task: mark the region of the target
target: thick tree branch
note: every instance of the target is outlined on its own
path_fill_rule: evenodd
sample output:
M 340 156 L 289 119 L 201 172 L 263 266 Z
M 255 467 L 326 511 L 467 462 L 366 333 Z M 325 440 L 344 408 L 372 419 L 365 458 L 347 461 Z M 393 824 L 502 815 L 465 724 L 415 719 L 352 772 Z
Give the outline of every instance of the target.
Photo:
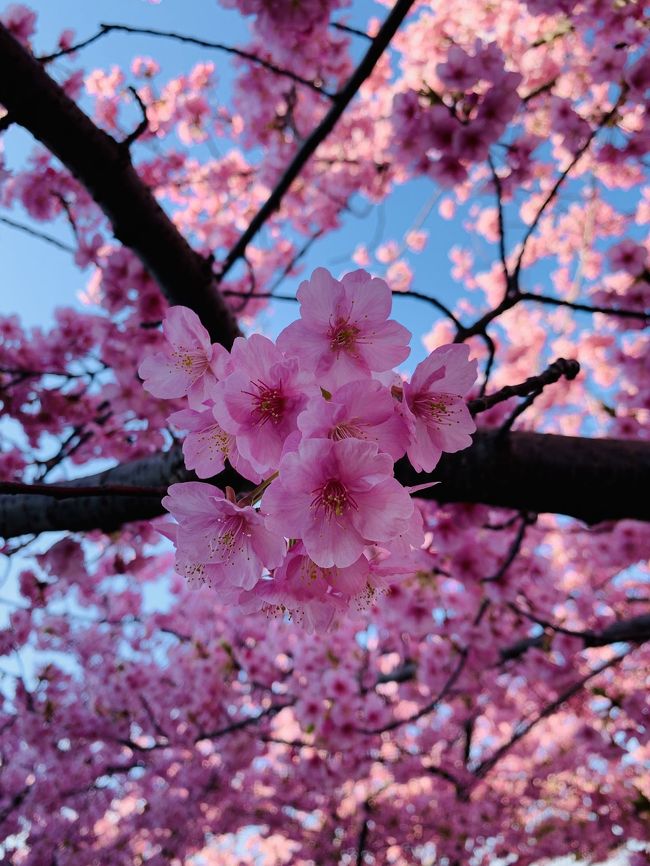
M 0 102 L 8 111 L 13 121 L 26 129 L 58 158 L 84 186 L 112 223 L 115 236 L 138 256 L 157 281 L 170 303 L 187 305 L 197 313 L 214 341 L 229 347 L 239 332 L 234 316 L 217 289 L 211 263 L 193 250 L 180 233 L 135 171 L 126 149 L 95 125 L 48 75 L 41 63 L 11 36 L 6 28 L 0 25 Z
M 430 479 L 442 482 L 418 495 L 441 502 L 480 503 L 538 514 L 546 512 L 563 514 L 577 518 L 589 524 L 625 518 L 650 521 L 650 500 L 644 493 L 650 486 L 650 443 L 633 441 L 583 438 L 521 432 L 501 436 L 497 430 L 476 432 L 472 447 L 456 454 L 445 455 L 432 474 L 416 473 L 405 459 L 397 463 L 396 476 L 406 485 L 420 484 Z M 60 485 L 56 485 L 56 497 L 39 494 L 0 495 L 0 536 L 6 538 L 57 530 L 82 531 L 97 528 L 112 531 L 131 521 L 149 519 L 163 513 L 159 495 L 145 496 L 141 490 L 135 495 L 75 495 L 73 487 L 128 486 L 162 489 L 175 482 L 194 479 L 195 475 L 184 468 L 180 448 L 148 457 L 69 483 L 72 489 L 70 498 L 60 498 Z M 240 492 L 251 485 L 230 469 L 213 480 L 221 487 L 229 485 Z

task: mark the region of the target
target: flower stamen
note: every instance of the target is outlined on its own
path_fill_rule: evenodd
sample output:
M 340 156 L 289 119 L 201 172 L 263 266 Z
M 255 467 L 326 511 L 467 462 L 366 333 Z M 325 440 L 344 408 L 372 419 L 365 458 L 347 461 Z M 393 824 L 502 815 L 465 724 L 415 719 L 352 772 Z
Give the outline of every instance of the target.
M 320 488 L 311 492 L 316 494 L 311 504 L 314 508 L 323 510 L 327 518 L 336 517 L 341 517 L 351 508 L 356 510 L 358 507 L 354 499 L 339 480 L 335 479 L 330 479 Z

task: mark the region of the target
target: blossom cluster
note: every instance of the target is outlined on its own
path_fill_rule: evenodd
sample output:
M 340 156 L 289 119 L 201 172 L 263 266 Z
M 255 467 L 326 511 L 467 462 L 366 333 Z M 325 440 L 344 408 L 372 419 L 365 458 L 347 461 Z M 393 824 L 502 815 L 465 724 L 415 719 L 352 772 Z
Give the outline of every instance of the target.
M 415 165 L 416 169 L 428 173 L 442 185 L 453 186 L 465 180 L 469 165 L 486 160 L 490 146 L 501 137 L 521 104 L 517 89 L 523 79 L 520 73 L 507 70 L 504 55 L 496 43 L 484 43 L 477 39 L 470 54 L 457 44 L 449 48 L 444 62 L 436 65 L 432 84 L 428 79 L 419 89 L 409 89 L 396 93 L 394 99 L 395 130 L 394 152 L 399 161 Z
M 444 452 L 456 452 L 470 445 L 475 426 L 463 397 L 476 379 L 476 364 L 465 345 L 438 346 L 416 369 L 408 382 L 393 370 L 409 356 L 410 331 L 389 317 L 392 299 L 388 284 L 360 269 L 337 280 L 321 267 L 299 287 L 300 317 L 281 332 L 275 342 L 260 334 L 237 338 L 230 352 L 211 341 L 195 313 L 184 307 L 171 307 L 164 320 L 164 347 L 144 360 L 139 371 L 146 389 L 159 398 L 186 398 L 188 407 L 171 415 L 170 422 L 187 433 L 183 447 L 186 466 L 204 479 L 223 471 L 227 460 L 253 487 L 238 499 L 233 490 L 198 481 L 173 484 L 162 502 L 177 522 L 164 530 L 177 545 L 176 569 L 192 582 L 216 587 L 222 600 L 253 610 L 291 614 L 312 628 L 327 629 L 338 611 L 370 601 L 391 575 L 417 570 L 417 553 L 424 539 L 421 514 L 406 488 L 394 477 L 394 463 L 406 454 L 415 470 L 431 472 Z

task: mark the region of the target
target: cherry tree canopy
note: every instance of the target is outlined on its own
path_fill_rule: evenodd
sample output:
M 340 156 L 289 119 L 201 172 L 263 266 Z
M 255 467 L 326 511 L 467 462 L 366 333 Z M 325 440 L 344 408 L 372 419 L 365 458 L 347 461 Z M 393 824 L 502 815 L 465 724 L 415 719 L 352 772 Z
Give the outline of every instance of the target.
M 45 44 L 35 11 L 14 4 L 0 13 L 0 225 L 58 250 L 86 274 L 83 304 L 53 308 L 49 327 L 25 327 L 15 315 L 0 316 L 0 530 L 8 576 L 0 603 L 0 851 L 4 862 L 28 866 L 430 864 L 528 863 L 569 854 L 598 861 L 624 848 L 635 866 L 646 863 L 649 817 L 650 482 L 648 324 L 650 316 L 649 39 L 643 4 L 624 0 L 384 1 L 366 21 L 367 4 L 342 0 L 221 0 L 249 29 L 242 43 L 220 41 L 223 33 L 164 30 L 152 4 L 145 25 L 105 23 L 78 35 L 62 20 L 57 44 Z M 368 232 L 337 272 L 306 269 L 358 209 L 402 209 L 414 183 L 431 201 L 395 238 Z M 459 243 L 448 249 L 453 290 L 423 261 L 441 242 L 428 228 L 432 214 L 457 226 Z M 131 66 L 93 67 L 92 51 L 117 39 L 132 40 Z M 172 78 L 155 58 L 156 45 L 181 43 L 194 59 L 182 74 Z M 409 333 L 397 313 L 415 304 L 427 357 L 409 362 Z M 274 342 L 270 310 L 293 311 Z M 7 285 L 5 293 L 29 293 L 30 285 Z M 28 155 L 11 143 L 28 133 Z

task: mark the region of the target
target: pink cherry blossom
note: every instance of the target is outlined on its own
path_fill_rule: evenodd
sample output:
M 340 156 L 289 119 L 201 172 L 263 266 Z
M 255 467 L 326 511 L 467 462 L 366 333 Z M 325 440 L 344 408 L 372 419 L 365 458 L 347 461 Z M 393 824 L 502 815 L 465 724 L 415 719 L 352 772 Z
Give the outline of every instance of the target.
M 439 347 L 417 366 L 410 381 L 404 384 L 402 405 L 405 418 L 409 426 L 410 438 L 407 454 L 413 467 L 419 471 L 432 471 L 443 452 L 455 452 L 471 445 L 471 434 L 476 428 L 463 397 L 472 386 L 476 378 L 477 361 L 469 360 L 469 347 L 458 344 Z
M 214 486 L 199 482 L 185 482 L 172 485 L 163 501 L 164 506 L 178 522 L 177 544 L 179 560 L 195 562 L 198 573 L 203 574 L 207 563 L 207 575 L 212 581 L 250 590 L 261 577 L 264 568 L 276 568 L 284 557 L 284 543 L 281 537 L 268 531 L 262 515 L 250 506 L 242 507 L 224 497 L 223 492 Z
M 310 279 L 302 283 L 297 294 L 300 303 L 301 318 L 284 329 L 278 337 L 278 346 L 286 353 L 300 358 L 301 365 L 313 371 L 320 386 L 331 389 L 352 380 L 367 377 L 374 371 L 379 372 L 388 370 L 404 361 L 409 353 L 408 344 L 411 332 L 396 322 L 388 319 L 392 302 L 391 292 L 386 283 L 361 270 L 348 274 L 337 282 L 325 268 L 317 268 Z
M 588 468 L 592 485 L 555 484 L 544 506 L 577 510 L 575 516 L 519 512 L 519 503 L 539 504 L 536 467 L 562 467 L 567 435 L 586 446 L 580 476 L 593 452 L 642 453 L 649 434 L 647 223 L 650 219 L 647 3 L 609 0 L 540 0 L 414 4 L 376 65 L 231 271 L 218 273 L 296 155 L 321 122 L 386 15 L 400 12 L 393 2 L 351 5 L 345 0 L 225 0 L 239 57 L 218 60 L 220 87 L 199 46 L 187 45 L 176 71 L 141 56 L 147 45 L 131 33 L 134 66 L 112 64 L 118 33 L 59 58 L 48 57 L 74 43 L 55 2 L 41 31 L 26 8 L 10 7 L 0 19 L 33 55 L 0 82 L 4 94 L 45 81 L 24 111 L 1 111 L 0 204 L 7 241 L 24 221 L 25 279 L 44 237 L 60 238 L 76 268 L 88 267 L 83 310 L 39 311 L 36 328 L 0 316 L 1 482 L 58 484 L 71 477 L 108 485 L 144 485 L 127 499 L 116 489 L 56 498 L 0 492 L 2 551 L 13 558 L 0 595 L 1 852 L 10 866 L 118 866 L 366 863 L 533 864 L 561 859 L 646 864 L 648 780 L 648 530 L 633 484 L 645 461 L 608 460 Z M 174 346 L 157 328 L 178 285 L 163 244 L 176 240 L 193 248 L 246 333 L 294 319 L 298 308 L 267 298 L 281 282 L 292 295 L 303 263 L 354 261 L 357 268 L 379 262 L 392 293 L 412 285 L 435 302 L 396 300 L 432 350 L 465 336 L 489 395 L 541 372 L 554 357 L 577 357 L 584 375 L 548 384 L 532 403 L 513 397 L 476 416 L 486 432 L 514 419 L 511 443 L 544 432 L 546 445 L 508 476 L 511 510 L 475 501 L 443 505 L 447 487 L 408 486 L 414 510 L 386 531 L 361 531 L 352 520 L 376 485 L 367 476 L 347 509 L 339 487 L 298 490 L 284 471 L 314 444 L 375 449 L 390 477 L 398 446 L 429 462 L 459 425 L 440 423 L 442 379 L 425 364 L 410 381 L 327 339 L 331 310 L 323 317 L 324 347 L 314 355 L 311 336 L 274 358 L 296 362 L 305 401 L 263 478 L 238 453 L 239 434 L 216 418 L 234 362 L 224 351 L 199 379 L 154 400 L 134 376 L 146 352 L 162 353 L 161 380 L 168 383 Z M 149 495 L 177 474 L 181 444 L 187 466 L 206 476 L 229 461 L 253 482 L 232 478 L 242 499 L 205 489 L 175 522 L 148 521 L 159 500 Z M 352 564 L 321 566 L 295 537 L 294 497 L 357 534 Z M 67 154 L 22 148 L 20 125 L 54 126 L 62 104 L 58 87 L 93 116 L 101 131 L 83 122 Z M 169 218 L 146 207 L 128 232 L 131 199 L 109 188 L 119 241 L 82 165 L 155 196 Z M 141 119 L 127 86 L 135 75 L 149 129 L 123 149 L 123 172 L 95 146 L 102 129 L 123 142 Z M 415 271 L 408 227 L 430 231 L 430 251 Z M 470 499 L 494 499 L 477 454 L 476 484 L 459 485 Z M 386 212 L 386 229 L 350 218 L 361 202 Z M 464 422 L 470 377 L 444 390 Z M 591 524 L 575 517 L 593 508 L 636 517 Z M 39 528 L 70 532 L 25 545 L 17 531 Z M 211 320 L 209 331 L 231 346 L 236 322 Z M 448 460 L 449 486 L 468 469 L 462 454 Z M 273 541 L 258 533 L 275 496 Z M 207 287 L 189 268 L 186 303 Z M 179 342 L 210 356 L 204 332 Z M 250 436 L 269 436 L 277 402 Z M 248 539 L 255 567 L 242 566 L 239 537 Z M 163 24 L 164 5 L 146 9 L 152 29 Z M 330 352 L 335 360 L 318 373 L 318 358 Z M 210 2 L 205 21 L 223 14 Z M 247 396 L 262 397 L 251 377 Z
M 21 4 L 11 4 L 4 10 L 0 16 L 0 21 L 16 39 L 25 44 L 29 44 L 29 38 L 34 34 L 37 17 L 35 13 L 27 7 Z
M 199 409 L 209 393 L 209 389 L 216 383 L 217 373 L 223 375 L 227 354 L 222 346 L 211 344 L 209 336 L 196 314 L 188 308 L 178 306 L 169 308 L 162 325 L 166 343 L 162 350 L 146 357 L 142 362 L 138 371 L 146 389 L 155 396 L 165 398 L 187 396 L 190 408 Z
M 359 380 L 342 386 L 327 398 L 317 398 L 312 400 L 298 418 L 298 425 L 304 437 L 338 440 L 354 438 L 375 443 L 380 451 L 387 452 L 395 461 L 405 453 L 408 436 L 406 426 L 398 410 L 397 405 L 389 390 L 377 381 L 369 380 Z
M 279 476 L 265 493 L 263 503 L 268 514 L 267 525 L 271 531 L 302 540 L 308 554 L 315 563 L 323 567 L 344 567 L 356 562 L 367 544 L 378 542 L 388 543 L 408 530 L 414 507 L 407 492 L 392 476 L 393 461 L 389 456 L 378 452 L 376 445 L 353 439 L 338 440 L 310 439 L 302 441 L 297 452 L 286 454 L 280 465 Z
M 625 240 L 612 247 L 609 251 L 609 257 L 612 269 L 617 270 L 623 270 L 636 276 L 640 274 L 646 266 L 648 256 L 648 252 L 642 245 L 638 244 L 631 240 Z
M 183 451 L 185 466 L 189 469 L 194 470 L 199 478 L 209 478 L 224 470 L 226 459 L 238 472 L 258 484 L 263 479 L 238 452 L 234 435 L 226 432 L 215 419 L 212 405 L 199 412 L 191 409 L 182 410 L 169 416 L 170 423 L 182 430 L 188 431 L 183 441 Z
M 275 570 L 273 580 L 261 580 L 243 602 L 243 610 L 248 610 L 261 603 L 261 610 L 269 616 L 282 616 L 286 614 L 294 622 L 302 626 L 310 633 L 323 633 L 331 627 L 337 614 L 343 614 L 348 607 L 347 595 L 361 591 L 365 576 L 369 571 L 367 560 L 362 555 L 355 563 L 343 568 L 332 567 L 324 568 L 317 565 L 306 552 L 303 544 L 299 542 L 291 547 L 281 567 Z
M 285 357 L 269 338 L 254 333 L 249 339 L 238 338 L 234 343 L 231 355 L 232 370 L 215 392 L 214 416 L 222 428 L 235 436 L 239 453 L 260 474 L 273 472 L 278 466 L 286 440 L 297 428 L 297 417 L 307 403 L 308 395 L 316 390 L 310 376 L 302 371 L 298 359 Z

